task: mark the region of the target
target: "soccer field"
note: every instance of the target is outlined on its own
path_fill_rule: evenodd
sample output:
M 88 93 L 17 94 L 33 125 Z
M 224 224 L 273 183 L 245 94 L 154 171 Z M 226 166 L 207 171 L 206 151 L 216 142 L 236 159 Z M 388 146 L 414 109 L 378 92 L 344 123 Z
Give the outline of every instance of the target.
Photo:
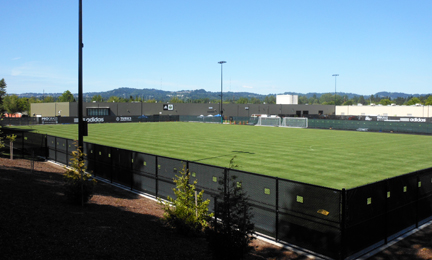
M 365 132 L 307 129 L 193 123 L 168 122 L 166 123 L 129 123 L 107 124 L 89 124 L 89 134 L 83 141 L 109 146 L 219 166 L 228 167 L 231 157 L 236 156 L 235 162 L 239 165 L 241 170 L 339 189 L 350 188 L 411 172 L 431 167 L 432 136 Z M 77 139 L 77 125 L 37 125 L 22 128 L 70 139 Z

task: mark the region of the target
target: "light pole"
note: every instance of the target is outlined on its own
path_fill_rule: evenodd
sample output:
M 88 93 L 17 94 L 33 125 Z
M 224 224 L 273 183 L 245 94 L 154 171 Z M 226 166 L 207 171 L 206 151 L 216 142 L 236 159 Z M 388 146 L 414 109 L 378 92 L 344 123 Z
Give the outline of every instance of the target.
M 335 107 L 335 116 L 336 114 L 336 77 L 339 76 L 339 74 L 332 74 L 334 75 L 331 75 L 335 77 L 335 95 L 334 99 Z
M 86 125 L 83 121 L 83 68 L 82 64 L 83 60 L 82 55 L 83 57 L 83 50 L 82 27 L 82 0 L 79 0 L 79 44 L 78 71 L 78 127 L 78 147 L 82 152 L 83 150 L 83 136 L 86 136 L 85 129 Z
M 221 64 L 221 101 L 220 110 L 221 120 L 222 120 L 221 122 L 223 123 L 223 104 L 222 106 L 223 102 L 223 64 L 227 62 L 225 61 L 220 61 L 217 63 Z

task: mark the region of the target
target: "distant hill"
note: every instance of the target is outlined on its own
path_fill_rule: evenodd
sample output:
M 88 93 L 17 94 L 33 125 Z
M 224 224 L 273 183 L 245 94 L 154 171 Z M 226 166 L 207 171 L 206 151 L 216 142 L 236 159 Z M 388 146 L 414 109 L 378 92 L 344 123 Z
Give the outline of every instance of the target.
M 112 96 L 127 98 L 133 97 L 134 99 L 138 97 L 145 99 L 143 100 L 154 99 L 161 101 L 169 101 L 173 96 L 177 96 L 178 98 L 186 101 L 207 98 L 211 100 L 216 99 L 220 99 L 220 92 L 211 92 L 203 89 L 193 90 L 169 91 L 154 89 L 117 88 L 113 90 L 97 92 L 88 92 L 83 94 L 84 100 L 89 101 L 94 95 L 101 95 L 105 100 Z M 262 100 L 269 95 L 264 95 L 247 92 L 223 92 L 223 100 L 237 100 L 242 97 L 255 98 Z M 417 97 L 429 94 L 410 94 L 395 92 L 379 92 L 373 95 L 379 97 L 390 97 L 391 99 L 395 99 L 399 97 L 405 98 L 410 97 Z M 21 97 L 31 97 L 33 96 L 39 98 L 45 96 L 50 96 L 57 97 L 62 95 L 62 93 L 26 93 L 18 95 Z M 291 92 L 279 93 L 282 94 L 288 94 L 292 95 L 305 96 L 308 98 L 315 96 L 318 98 L 322 95 L 330 92 L 318 93 L 313 92 L 304 94 L 305 93 Z M 349 99 L 361 95 L 353 93 L 337 92 L 337 94 L 342 96 L 347 95 Z M 364 95 L 365 98 L 369 98 L 371 95 Z M 277 94 L 268 94 L 272 96 Z M 76 92 L 73 96 L 77 96 Z

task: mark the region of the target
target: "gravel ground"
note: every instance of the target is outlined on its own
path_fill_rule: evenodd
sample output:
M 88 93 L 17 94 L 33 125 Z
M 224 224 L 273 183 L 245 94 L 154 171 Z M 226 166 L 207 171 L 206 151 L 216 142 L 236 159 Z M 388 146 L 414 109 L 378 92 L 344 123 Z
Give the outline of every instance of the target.
M 95 187 L 95 194 L 88 204 L 83 207 L 70 205 L 65 202 L 62 189 L 62 179 L 63 167 L 48 162 L 36 161 L 32 172 L 29 160 L 0 158 L 0 254 L 2 259 L 166 259 L 211 259 L 205 238 L 190 238 L 179 235 L 164 226 L 161 220 L 163 211 L 157 202 L 101 182 Z M 432 227 L 428 226 L 370 258 L 379 260 L 396 259 L 432 259 Z M 256 250 L 245 258 L 249 260 L 262 259 L 310 259 L 307 255 L 287 250 L 260 240 L 254 240 L 253 245 Z

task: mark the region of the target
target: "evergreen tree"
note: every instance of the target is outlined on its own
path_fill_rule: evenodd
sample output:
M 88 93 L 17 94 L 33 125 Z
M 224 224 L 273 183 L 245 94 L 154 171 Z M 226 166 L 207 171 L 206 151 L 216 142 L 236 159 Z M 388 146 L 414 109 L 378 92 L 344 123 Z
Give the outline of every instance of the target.
M 0 113 L 4 112 L 3 111 L 3 98 L 6 94 L 6 89 L 7 85 L 3 77 L 0 81 Z
M 215 221 L 212 223 L 212 227 L 206 230 L 207 239 L 209 243 L 209 247 L 216 259 L 241 259 L 253 249 L 249 244 L 254 238 L 254 225 L 251 220 L 253 216 L 247 193 L 243 190 L 241 181 L 237 180 L 237 176 L 231 175 L 228 170 L 224 178 L 220 178 L 219 183 L 220 201 L 215 201 L 216 207 Z M 239 166 L 234 163 L 235 156 L 230 160 L 230 168 L 235 168 Z M 221 219 L 221 221 L 216 220 Z

